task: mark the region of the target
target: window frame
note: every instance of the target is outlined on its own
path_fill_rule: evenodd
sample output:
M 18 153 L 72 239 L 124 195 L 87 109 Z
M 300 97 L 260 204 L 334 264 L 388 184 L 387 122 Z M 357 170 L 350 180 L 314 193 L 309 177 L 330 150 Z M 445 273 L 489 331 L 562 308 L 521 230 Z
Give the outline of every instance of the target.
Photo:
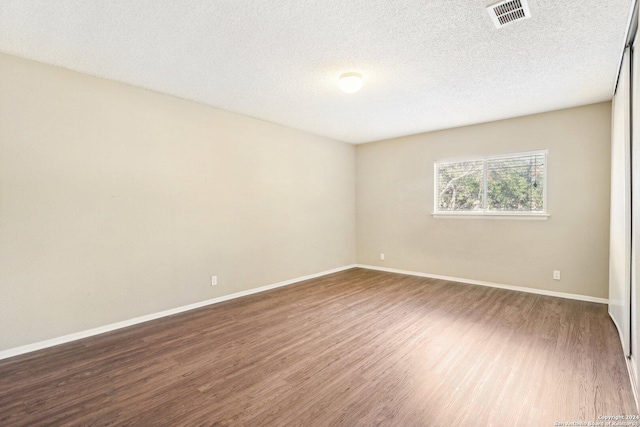
M 548 149 L 483 156 L 473 156 L 438 160 L 434 162 L 433 208 L 432 215 L 435 218 L 481 218 L 504 219 L 524 219 L 545 220 L 549 217 L 547 201 L 548 179 Z M 543 212 L 492 211 L 486 210 L 487 196 L 487 187 L 488 183 L 486 162 L 489 160 L 495 160 L 530 155 L 540 155 L 541 153 L 544 157 L 543 186 L 543 193 L 542 198 Z M 442 211 L 438 210 L 438 168 L 440 165 L 466 162 L 483 161 L 483 200 L 485 207 L 482 211 Z

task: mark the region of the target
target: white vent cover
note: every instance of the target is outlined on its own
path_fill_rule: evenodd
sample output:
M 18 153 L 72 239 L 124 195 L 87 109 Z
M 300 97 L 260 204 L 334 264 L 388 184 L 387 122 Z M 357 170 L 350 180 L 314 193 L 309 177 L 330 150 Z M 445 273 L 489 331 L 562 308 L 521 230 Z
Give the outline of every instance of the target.
M 531 16 L 529 8 L 526 0 L 504 0 L 487 7 L 487 9 L 496 28 L 500 28 L 508 24 L 528 18 Z

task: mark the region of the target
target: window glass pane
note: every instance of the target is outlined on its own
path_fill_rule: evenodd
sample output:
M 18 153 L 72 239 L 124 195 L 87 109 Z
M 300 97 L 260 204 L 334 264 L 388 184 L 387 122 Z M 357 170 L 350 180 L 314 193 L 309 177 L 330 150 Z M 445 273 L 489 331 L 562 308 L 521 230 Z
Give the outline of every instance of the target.
M 437 167 L 437 189 L 438 211 L 483 211 L 483 160 L 475 161 L 439 164 Z
M 488 211 L 517 212 L 544 212 L 543 195 L 545 159 L 544 153 L 493 159 L 487 159 L 487 207 Z

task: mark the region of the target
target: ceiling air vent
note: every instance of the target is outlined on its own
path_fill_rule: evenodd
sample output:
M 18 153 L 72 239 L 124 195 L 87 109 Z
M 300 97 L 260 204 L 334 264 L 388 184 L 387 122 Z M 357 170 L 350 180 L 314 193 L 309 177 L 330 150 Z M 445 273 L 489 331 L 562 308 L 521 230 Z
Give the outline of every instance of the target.
M 528 18 L 531 16 L 528 5 L 525 0 L 504 0 L 487 7 L 487 9 L 496 28 L 500 28 L 508 24 Z

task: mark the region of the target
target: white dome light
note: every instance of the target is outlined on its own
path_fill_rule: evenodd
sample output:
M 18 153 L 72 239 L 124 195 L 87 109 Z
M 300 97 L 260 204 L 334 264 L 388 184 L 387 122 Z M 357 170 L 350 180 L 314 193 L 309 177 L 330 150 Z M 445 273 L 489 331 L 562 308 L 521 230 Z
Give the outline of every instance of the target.
M 346 93 L 354 93 L 358 91 L 362 88 L 364 83 L 362 74 L 355 72 L 348 72 L 340 75 L 339 81 L 338 85 L 341 90 Z

